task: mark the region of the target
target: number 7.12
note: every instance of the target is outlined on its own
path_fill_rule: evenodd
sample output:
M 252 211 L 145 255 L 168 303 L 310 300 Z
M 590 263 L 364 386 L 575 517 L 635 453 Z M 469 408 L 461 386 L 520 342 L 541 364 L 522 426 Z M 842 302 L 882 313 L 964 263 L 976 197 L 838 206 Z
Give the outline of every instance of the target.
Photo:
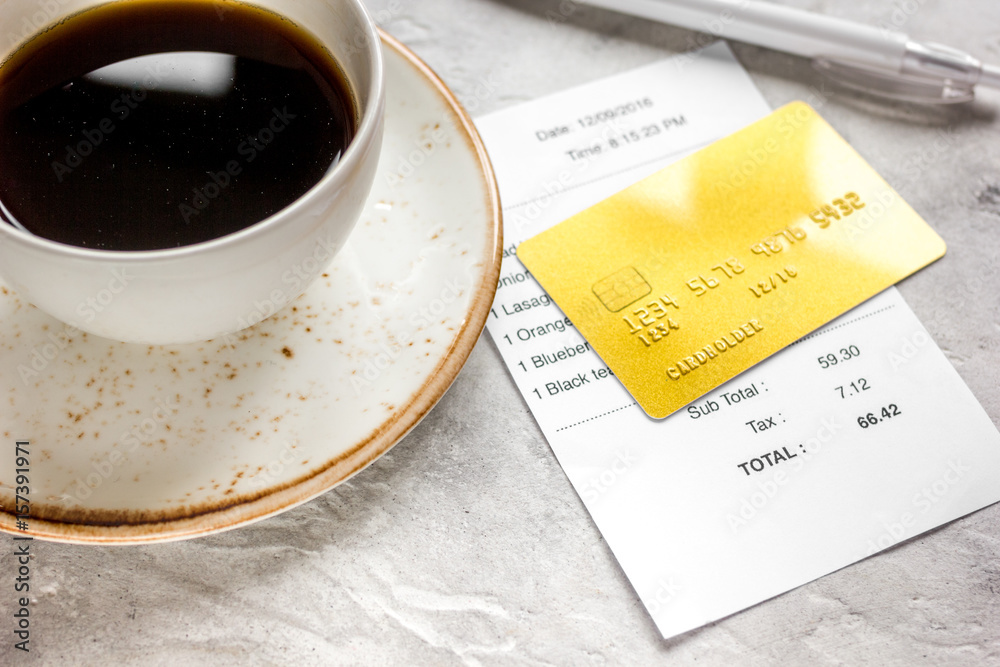
M 865 378 L 859 378 L 858 380 L 847 385 L 835 387 L 835 391 L 839 392 L 841 398 L 843 399 L 858 394 L 871 388 L 868 382 Z

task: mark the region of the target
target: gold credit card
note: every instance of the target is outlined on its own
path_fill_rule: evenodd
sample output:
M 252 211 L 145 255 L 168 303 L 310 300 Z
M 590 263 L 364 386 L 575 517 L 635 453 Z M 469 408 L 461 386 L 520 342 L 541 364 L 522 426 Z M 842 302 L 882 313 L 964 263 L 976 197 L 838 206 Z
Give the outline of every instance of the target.
M 794 102 L 751 126 L 684 159 L 519 245 L 517 255 L 651 417 L 663 418 L 945 254 L 945 243 L 899 195 L 808 105 Z

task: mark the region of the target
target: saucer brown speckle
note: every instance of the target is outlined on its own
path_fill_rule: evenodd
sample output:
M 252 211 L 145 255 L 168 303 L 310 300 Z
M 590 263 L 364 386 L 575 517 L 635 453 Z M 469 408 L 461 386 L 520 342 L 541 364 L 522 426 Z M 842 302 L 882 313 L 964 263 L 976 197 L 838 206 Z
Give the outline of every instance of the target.
M 288 309 L 229 339 L 176 347 L 133 346 L 87 336 L 22 303 L 12 288 L 0 287 L 0 395 L 6 395 L 0 425 L 4 438 L 31 441 L 32 518 L 29 533 L 40 538 L 79 543 L 135 543 L 183 539 L 237 527 L 303 503 L 356 474 L 395 444 L 435 405 L 457 375 L 482 331 L 497 285 L 502 244 L 499 200 L 490 164 L 474 127 L 449 91 L 425 65 L 392 38 L 383 35 L 387 75 L 387 126 L 378 176 L 362 220 L 323 278 Z M 15 531 L 13 457 L 0 459 L 0 530 Z

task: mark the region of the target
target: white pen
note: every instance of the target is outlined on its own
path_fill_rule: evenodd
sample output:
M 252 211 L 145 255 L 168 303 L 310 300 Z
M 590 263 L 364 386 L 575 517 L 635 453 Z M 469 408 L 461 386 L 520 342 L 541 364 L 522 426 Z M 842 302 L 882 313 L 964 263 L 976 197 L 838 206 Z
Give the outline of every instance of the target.
M 942 45 L 915 42 L 902 33 L 756 0 L 579 0 L 584 3 L 623 13 L 629 14 L 813 59 L 818 69 L 840 83 L 884 96 L 920 102 L 955 103 L 973 100 L 975 85 L 984 85 L 1000 88 L 1000 67 L 985 64 L 968 54 Z

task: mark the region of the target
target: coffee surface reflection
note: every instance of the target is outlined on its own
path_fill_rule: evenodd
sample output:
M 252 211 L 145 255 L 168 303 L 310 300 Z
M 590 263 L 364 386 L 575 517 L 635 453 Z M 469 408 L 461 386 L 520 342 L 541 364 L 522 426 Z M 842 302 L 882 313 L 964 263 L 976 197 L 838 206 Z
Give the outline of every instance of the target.
M 87 10 L 34 38 L 0 66 L 0 217 L 36 235 L 73 246 L 122 251 L 176 248 L 218 238 L 248 227 L 287 207 L 311 188 L 336 164 L 355 132 L 357 106 L 337 65 L 312 36 L 272 13 L 231 3 L 220 13 L 216 3 L 156 1 L 133 3 L 114 3 Z

